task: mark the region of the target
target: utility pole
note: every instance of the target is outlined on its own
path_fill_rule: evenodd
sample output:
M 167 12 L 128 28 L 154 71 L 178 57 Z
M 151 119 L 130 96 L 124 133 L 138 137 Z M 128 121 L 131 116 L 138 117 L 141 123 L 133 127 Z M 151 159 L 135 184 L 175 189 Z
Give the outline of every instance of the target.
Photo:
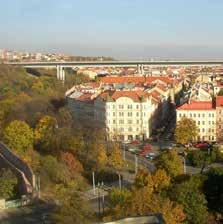
M 94 172 L 93 170 L 92 175 L 93 186 L 93 190 L 94 196 L 96 194 L 95 187 L 95 177 Z
M 120 173 L 118 173 L 119 181 L 119 187 L 121 190 L 122 186 L 121 181 L 121 177 Z
M 135 156 L 135 174 L 137 174 L 138 168 L 138 158 L 136 154 Z
M 126 154 L 125 143 L 124 143 L 123 156 L 123 160 L 126 161 Z

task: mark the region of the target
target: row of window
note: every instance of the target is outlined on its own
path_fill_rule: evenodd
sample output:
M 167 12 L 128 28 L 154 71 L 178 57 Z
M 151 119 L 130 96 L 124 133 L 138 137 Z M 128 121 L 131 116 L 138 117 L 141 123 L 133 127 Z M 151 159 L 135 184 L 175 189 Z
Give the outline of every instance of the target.
M 209 127 L 208 131 L 210 134 L 210 132 L 214 133 L 216 131 L 214 129 L 210 129 Z M 203 127 L 202 129 L 198 129 L 199 132 L 203 132 L 204 134 L 205 130 Z
M 115 112 L 109 113 L 111 112 L 107 112 L 106 114 L 109 118 L 110 115 L 114 117 L 115 116 L 116 116 L 116 113 Z M 123 112 L 118 112 L 117 115 L 120 117 L 124 117 L 125 113 Z M 134 113 L 132 112 L 128 112 L 125 114 L 129 117 L 132 117 Z M 139 114 L 141 113 L 137 112 L 134 114 L 138 117 L 141 115 Z M 142 112 L 142 116 L 146 116 L 146 115 L 145 111 L 143 114 Z
M 200 140 L 204 141 L 207 140 L 212 141 L 210 140 L 214 141 L 215 139 L 215 137 L 213 136 L 208 136 L 207 138 L 204 136 L 200 137 L 199 135 L 198 138 L 199 142 Z
M 119 131 L 120 133 L 123 132 L 127 131 L 128 132 L 132 132 L 134 129 L 131 127 L 126 128 L 126 129 L 122 127 L 118 129 L 114 128 L 113 127 L 113 132 Z M 134 130 L 138 132 L 139 130 L 139 128 L 137 128 Z
M 138 105 L 118 105 L 118 109 L 126 109 L 124 108 L 129 109 L 140 109 L 140 105 L 136 104 Z M 111 105 L 113 106 L 107 105 L 107 109 L 115 109 L 116 107 L 116 105 Z M 145 110 L 147 108 L 145 104 L 143 107 Z
M 198 114 L 194 113 L 195 114 L 190 113 L 189 116 L 190 118 L 195 117 L 193 118 L 199 117 L 197 118 L 201 117 L 205 117 L 205 113 L 200 114 L 199 112 Z M 215 114 L 214 113 L 210 113 L 209 112 L 208 117 L 215 117 Z M 183 114 L 179 113 L 179 117 L 186 117 L 186 114 Z
M 121 124 L 125 124 L 125 122 L 122 118 L 121 120 L 116 121 L 118 120 L 108 120 L 108 124 L 117 124 L 115 123 Z M 133 124 L 133 120 L 127 120 L 127 124 Z M 139 124 L 140 122 L 140 120 L 136 120 L 136 124 Z
M 201 125 L 205 125 L 207 123 L 204 121 L 200 122 L 202 121 L 197 121 L 198 126 L 199 125 L 203 124 Z M 216 123 L 213 121 L 208 121 L 208 124 L 211 125 L 211 124 L 214 125 Z

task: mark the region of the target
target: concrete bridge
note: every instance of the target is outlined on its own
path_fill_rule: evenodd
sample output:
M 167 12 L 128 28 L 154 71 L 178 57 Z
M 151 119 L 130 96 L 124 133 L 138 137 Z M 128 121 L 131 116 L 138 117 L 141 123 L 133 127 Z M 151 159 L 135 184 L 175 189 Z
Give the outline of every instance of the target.
M 154 66 L 181 66 L 185 67 L 190 66 L 205 66 L 209 67 L 216 66 L 222 66 L 223 64 L 223 60 L 219 60 L 205 61 L 200 60 L 198 61 L 82 61 L 60 62 L 13 62 L 5 63 L 9 65 L 20 66 L 27 68 L 56 68 L 57 70 L 57 78 L 60 80 L 65 81 L 65 68 L 72 68 L 93 67 L 136 67 L 138 71 L 139 74 L 144 74 L 144 67 L 147 66 L 153 67 Z

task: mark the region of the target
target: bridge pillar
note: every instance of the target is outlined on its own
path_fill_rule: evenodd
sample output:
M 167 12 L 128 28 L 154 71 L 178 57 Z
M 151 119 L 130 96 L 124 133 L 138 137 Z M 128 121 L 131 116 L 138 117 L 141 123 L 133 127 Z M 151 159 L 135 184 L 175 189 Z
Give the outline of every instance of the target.
M 64 67 L 60 66 L 55 67 L 57 68 L 57 79 L 60 80 L 64 82 L 65 80 L 65 71 Z
M 142 64 L 138 64 L 137 66 L 137 70 L 138 74 L 140 74 L 144 75 L 144 68 Z

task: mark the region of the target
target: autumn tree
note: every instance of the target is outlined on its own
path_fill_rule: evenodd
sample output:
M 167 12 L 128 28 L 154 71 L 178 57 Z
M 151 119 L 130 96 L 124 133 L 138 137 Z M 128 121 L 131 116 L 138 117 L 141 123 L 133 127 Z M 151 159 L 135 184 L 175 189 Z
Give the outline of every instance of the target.
M 4 132 L 3 141 L 16 153 L 22 158 L 24 159 L 28 153 L 28 151 L 32 150 L 33 148 L 33 131 L 29 126 L 29 125 L 22 121 L 16 120 L 14 121 L 13 121 L 5 128 Z
M 82 172 L 83 172 L 83 167 L 81 163 L 73 156 L 74 155 L 68 152 L 63 152 L 62 151 L 60 160 L 67 165 L 68 168 L 70 172 L 74 177 L 78 174 Z
M 192 141 L 195 140 L 198 134 L 198 129 L 194 120 L 189 118 L 184 117 L 179 121 L 178 122 L 175 131 L 175 140 L 179 143 L 184 145 L 187 144 Z
M 17 178 L 10 169 L 4 169 L 4 168 L 0 170 L 0 198 L 3 199 L 9 199 L 14 197 L 15 195 L 16 197 L 17 190 L 17 186 L 18 182 Z
M 55 118 L 51 116 L 46 115 L 41 118 L 35 128 L 34 133 L 35 141 L 38 149 L 45 151 L 50 151 L 52 146 L 51 142 L 53 139 L 55 134 L 55 130 L 57 127 L 57 123 Z
M 183 174 L 183 162 L 179 155 L 178 155 L 176 150 L 169 150 L 171 151 L 166 151 L 161 154 L 156 158 L 155 163 L 157 167 L 157 168 L 164 169 L 171 178 L 175 177 L 181 174 Z
M 57 188 L 56 193 L 56 197 L 59 202 L 59 206 L 57 206 L 53 214 L 53 220 L 56 222 L 54 223 L 63 224 L 71 223 L 76 224 L 85 224 L 89 223 L 90 219 L 92 219 L 92 213 L 87 202 L 78 194 L 77 190 L 74 185 L 69 185 L 66 188 L 62 185 L 58 185 Z
M 175 183 L 177 184 L 173 185 L 171 196 L 172 200 L 176 201 L 177 202 L 183 206 L 186 217 L 185 223 L 201 224 L 205 224 L 207 220 L 208 215 L 207 208 L 207 202 L 205 198 L 205 196 L 201 190 L 201 185 L 202 181 L 200 180 L 198 175 L 198 177 L 191 177 L 187 180 L 180 183 Z
M 109 162 L 109 164 L 114 170 L 118 170 L 119 171 L 123 168 L 124 162 L 122 157 L 121 150 L 117 143 L 114 143 L 110 149 L 108 158 Z

